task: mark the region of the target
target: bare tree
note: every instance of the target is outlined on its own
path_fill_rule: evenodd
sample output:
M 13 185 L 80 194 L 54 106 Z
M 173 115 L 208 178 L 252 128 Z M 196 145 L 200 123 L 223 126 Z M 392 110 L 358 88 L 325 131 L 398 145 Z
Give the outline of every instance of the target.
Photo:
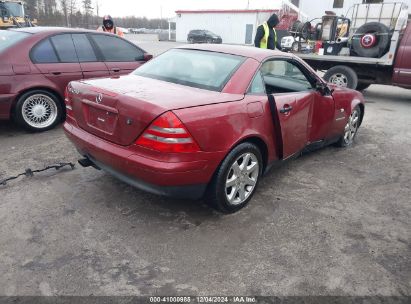
M 64 16 L 65 18 L 66 26 L 69 27 L 70 25 L 68 13 L 68 0 L 60 0 L 60 4 L 63 11 Z
M 77 10 L 77 0 L 68 0 L 68 10 L 70 18 L 70 26 L 74 26 L 73 21 L 73 19 Z

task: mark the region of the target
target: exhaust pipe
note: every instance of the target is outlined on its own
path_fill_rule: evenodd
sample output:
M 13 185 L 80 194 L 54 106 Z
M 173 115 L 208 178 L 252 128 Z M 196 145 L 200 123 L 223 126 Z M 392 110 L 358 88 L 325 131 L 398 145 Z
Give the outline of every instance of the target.
M 336 42 L 339 43 L 343 43 L 348 42 L 349 38 L 347 37 L 341 37 L 343 38 L 339 37 L 341 38 L 337 38 Z
M 79 158 L 78 162 L 81 166 L 86 168 L 88 167 L 92 167 L 98 170 L 100 170 L 100 168 L 95 165 L 89 158 L 85 157 L 86 158 L 80 159 Z

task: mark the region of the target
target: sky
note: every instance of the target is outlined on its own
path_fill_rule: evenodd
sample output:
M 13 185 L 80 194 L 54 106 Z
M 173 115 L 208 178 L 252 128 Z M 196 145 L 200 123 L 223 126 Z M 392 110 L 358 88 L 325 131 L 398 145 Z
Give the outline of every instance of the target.
M 162 18 L 170 18 L 175 16 L 175 10 L 182 10 L 213 9 L 246 9 L 249 1 L 249 8 L 252 9 L 278 8 L 282 0 L 148 0 L 91 0 L 95 3 L 97 1 L 99 2 L 99 14 L 102 15 L 109 14 L 112 16 L 132 16 L 152 18 L 160 18 L 162 14 Z

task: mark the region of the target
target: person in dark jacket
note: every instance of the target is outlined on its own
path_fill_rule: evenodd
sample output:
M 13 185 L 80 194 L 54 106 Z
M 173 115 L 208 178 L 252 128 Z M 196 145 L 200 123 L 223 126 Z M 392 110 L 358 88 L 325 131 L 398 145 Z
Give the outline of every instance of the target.
M 277 34 L 275 28 L 279 23 L 279 19 L 277 15 L 273 14 L 269 19 L 257 28 L 257 31 L 254 42 L 255 46 L 259 48 L 272 49 L 273 51 L 276 47 L 277 41 Z

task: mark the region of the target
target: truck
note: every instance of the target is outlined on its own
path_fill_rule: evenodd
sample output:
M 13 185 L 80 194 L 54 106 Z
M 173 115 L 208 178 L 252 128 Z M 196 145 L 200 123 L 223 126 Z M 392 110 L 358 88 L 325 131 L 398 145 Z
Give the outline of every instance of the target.
M 37 20 L 32 20 L 27 16 L 25 15 L 24 6 L 23 2 L 19 1 L 11 0 L 0 0 L 0 30 L 4 29 L 20 27 L 30 27 L 35 26 Z
M 308 52 L 302 53 L 301 49 L 295 54 L 304 60 L 316 70 L 325 72 L 323 78 L 332 84 L 353 89 L 363 90 L 374 84 L 392 85 L 411 89 L 411 25 L 408 7 L 405 3 L 398 2 L 390 3 L 368 4 L 357 4 L 352 7 L 352 19 L 341 18 L 348 21 L 350 28 L 347 38 L 339 38 L 340 42 L 345 41 L 349 47 L 344 55 L 327 52 L 327 48 L 331 49 L 338 46 L 338 40 L 330 43 L 324 43 L 325 55 Z M 332 28 L 324 29 L 325 20 L 330 20 L 323 17 L 322 32 L 323 36 L 328 35 Z

